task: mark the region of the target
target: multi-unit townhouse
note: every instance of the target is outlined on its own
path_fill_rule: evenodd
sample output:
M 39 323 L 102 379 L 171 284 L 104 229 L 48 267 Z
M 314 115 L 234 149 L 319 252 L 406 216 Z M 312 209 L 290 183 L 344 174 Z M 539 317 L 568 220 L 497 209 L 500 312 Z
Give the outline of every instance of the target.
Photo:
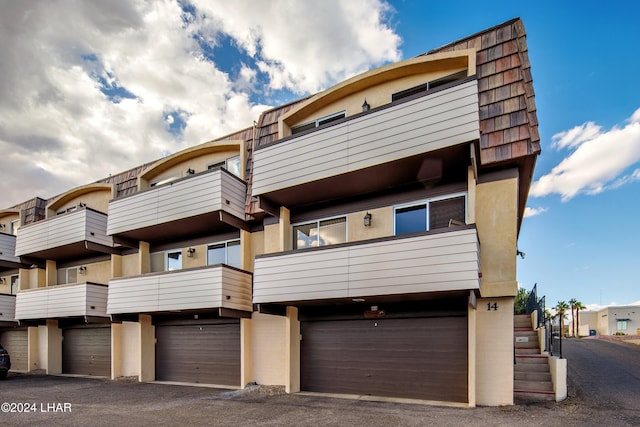
M 2 261 L 0 274 L 19 277 L 15 316 L 27 344 L 28 369 L 152 380 L 204 383 L 238 387 L 251 383 L 285 386 L 286 390 L 402 398 L 455 403 L 466 406 L 513 403 L 514 319 L 517 240 L 539 147 L 535 104 L 524 26 L 516 19 L 424 54 L 365 72 L 310 97 L 263 112 L 253 127 L 188 149 L 127 172 L 70 191 L 46 202 L 46 219 L 21 223 L 11 260 Z M 0 221 L 20 219 L 20 208 L 0 212 Z

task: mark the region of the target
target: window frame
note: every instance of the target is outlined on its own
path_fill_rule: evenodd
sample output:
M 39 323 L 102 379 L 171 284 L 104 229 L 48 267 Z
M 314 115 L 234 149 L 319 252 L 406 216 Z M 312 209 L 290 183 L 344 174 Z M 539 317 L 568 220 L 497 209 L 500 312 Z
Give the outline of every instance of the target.
M 295 251 L 313 248 L 328 247 L 336 245 L 337 244 L 327 245 L 320 245 L 320 234 L 318 231 L 317 239 L 318 245 L 302 248 L 297 248 L 296 246 L 297 239 L 295 233 L 295 227 L 315 223 L 318 230 L 320 230 L 320 222 L 336 219 L 340 219 L 344 218 L 345 230 L 344 242 L 340 243 L 349 243 L 348 230 L 348 215 L 344 215 L 337 215 L 326 217 L 319 218 L 314 220 L 304 221 L 291 224 L 292 243 L 292 247 Z
M 616 330 L 622 331 L 626 331 L 628 328 L 628 321 L 626 320 L 616 320 Z M 620 327 L 623 326 L 625 327 Z
M 178 271 L 183 269 L 183 251 L 181 247 L 176 249 L 170 249 L 161 251 L 151 252 L 149 255 L 149 268 L 150 272 L 155 273 L 165 272 L 172 271 Z M 175 269 L 169 270 L 169 262 L 168 260 L 169 254 L 178 253 L 180 254 L 180 269 Z M 162 270 L 153 270 L 153 259 L 154 255 L 159 255 L 157 254 L 162 254 L 163 265 L 162 266 Z
M 79 273 L 79 269 L 78 265 L 73 267 L 59 268 L 57 272 L 57 285 L 61 285 L 72 284 L 83 283 L 79 281 L 78 282 Z M 69 278 L 69 272 L 71 271 L 74 270 L 75 272 L 75 281 L 70 283 Z M 60 274 L 63 270 L 64 272 L 64 282 L 60 284 Z
M 434 202 L 461 197 L 464 197 L 465 225 L 468 221 L 468 192 L 464 191 L 465 192 L 459 192 L 443 195 L 431 197 L 397 205 L 393 209 L 393 228 L 394 236 L 397 236 L 397 212 L 398 210 L 422 205 L 426 205 L 426 230 L 422 231 L 431 231 L 430 226 L 430 213 L 431 209 L 430 206 L 432 202 Z
M 211 246 L 224 245 L 224 261 L 222 264 L 232 267 L 237 268 L 241 268 L 242 255 L 241 242 L 241 238 L 236 238 L 234 239 L 230 239 L 208 243 L 206 246 L 206 260 L 207 266 L 221 264 L 219 263 L 209 263 L 209 251 Z M 233 265 L 229 263 L 229 243 L 237 243 L 240 248 L 240 257 L 239 261 L 240 261 L 239 265 Z
M 19 275 L 15 274 L 9 276 L 10 288 L 10 294 L 14 295 L 18 294 L 17 293 L 20 289 L 20 284 Z M 16 288 L 14 290 L 14 287 L 18 287 Z
M 316 119 L 310 122 L 303 123 L 299 125 L 294 126 L 290 128 L 291 135 L 300 134 L 312 130 L 347 117 L 346 110 L 341 110 L 341 111 L 330 114 Z

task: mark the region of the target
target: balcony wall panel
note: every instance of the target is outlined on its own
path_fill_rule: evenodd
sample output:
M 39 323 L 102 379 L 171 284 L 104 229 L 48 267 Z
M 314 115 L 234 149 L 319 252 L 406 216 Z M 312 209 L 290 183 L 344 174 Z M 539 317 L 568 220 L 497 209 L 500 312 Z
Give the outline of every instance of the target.
M 401 159 L 478 139 L 479 135 L 478 92 L 475 79 L 437 92 L 360 116 L 335 125 L 277 143 L 256 151 L 254 163 L 253 194 L 258 195 Z
M 108 234 L 112 235 L 174 221 L 216 211 L 224 211 L 244 220 L 244 209 L 246 190 L 246 184 L 223 170 L 217 170 L 184 179 L 155 188 L 155 187 L 124 198 L 112 200 L 109 205 L 109 211 Z
M 16 245 L 16 256 L 33 254 L 42 251 L 66 246 L 85 241 L 107 246 L 113 246 L 112 238 L 106 235 L 107 215 L 90 209 L 81 209 L 77 211 L 57 216 L 22 227 L 18 231 Z
M 14 263 L 20 263 L 19 257 L 15 256 L 16 238 L 15 236 L 10 234 L 0 233 L 0 261 L 4 261 Z
M 135 313 L 216 308 L 228 308 L 247 311 L 252 310 L 251 289 L 252 278 L 251 274 L 221 265 L 191 269 L 170 272 L 154 273 L 132 277 L 113 279 L 110 282 L 108 304 L 108 312 L 112 314 Z
M 479 289 L 479 262 L 477 233 L 474 227 L 460 230 L 400 238 L 388 239 L 310 251 L 294 252 L 258 257 L 255 262 L 254 285 L 254 303 L 270 303 L 331 298 L 344 298 L 471 289 Z
M 107 286 L 89 283 L 61 285 L 20 291 L 16 297 L 16 319 L 40 319 L 82 316 L 93 316 L 106 317 Z
M 15 322 L 15 311 L 16 297 L 12 295 L 0 294 L 0 322 Z

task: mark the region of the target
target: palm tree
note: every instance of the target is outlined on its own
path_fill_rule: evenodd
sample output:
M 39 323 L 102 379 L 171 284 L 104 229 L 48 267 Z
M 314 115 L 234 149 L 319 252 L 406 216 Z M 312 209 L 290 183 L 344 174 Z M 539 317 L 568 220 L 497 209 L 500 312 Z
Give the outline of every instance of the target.
M 578 302 L 576 298 L 572 298 L 569 302 L 571 310 L 571 325 L 572 327 L 571 334 L 574 338 L 576 335 L 576 327 L 574 314 L 574 310 Z
M 564 301 L 559 301 L 555 307 L 556 312 L 560 317 L 560 336 L 562 339 L 564 332 L 564 318 L 566 314 L 567 308 L 568 310 L 570 306 Z
M 576 336 L 579 337 L 579 311 L 587 308 L 581 302 L 577 301 L 575 301 L 574 306 L 575 306 L 576 314 Z

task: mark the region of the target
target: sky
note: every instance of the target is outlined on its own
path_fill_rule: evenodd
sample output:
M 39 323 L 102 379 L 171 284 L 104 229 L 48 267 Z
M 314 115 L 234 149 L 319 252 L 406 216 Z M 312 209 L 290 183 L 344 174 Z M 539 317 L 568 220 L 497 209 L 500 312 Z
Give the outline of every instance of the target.
M 519 240 L 519 250 L 527 254 L 517 262 L 519 284 L 528 290 L 537 282 L 538 296 L 546 295 L 547 307 L 574 298 L 590 308 L 614 304 L 640 304 L 640 220 L 640 84 L 636 76 L 640 63 L 640 2 L 612 0 L 605 5 L 600 1 L 457 1 L 454 6 L 443 1 L 375 0 L 279 0 L 261 1 L 239 0 L 134 0 L 109 2 L 94 0 L 0 0 L 0 208 L 7 208 L 36 196 L 45 198 L 252 125 L 262 110 L 314 93 L 361 72 L 392 62 L 409 58 L 519 16 L 524 21 L 533 75 L 542 152 L 538 159 Z

